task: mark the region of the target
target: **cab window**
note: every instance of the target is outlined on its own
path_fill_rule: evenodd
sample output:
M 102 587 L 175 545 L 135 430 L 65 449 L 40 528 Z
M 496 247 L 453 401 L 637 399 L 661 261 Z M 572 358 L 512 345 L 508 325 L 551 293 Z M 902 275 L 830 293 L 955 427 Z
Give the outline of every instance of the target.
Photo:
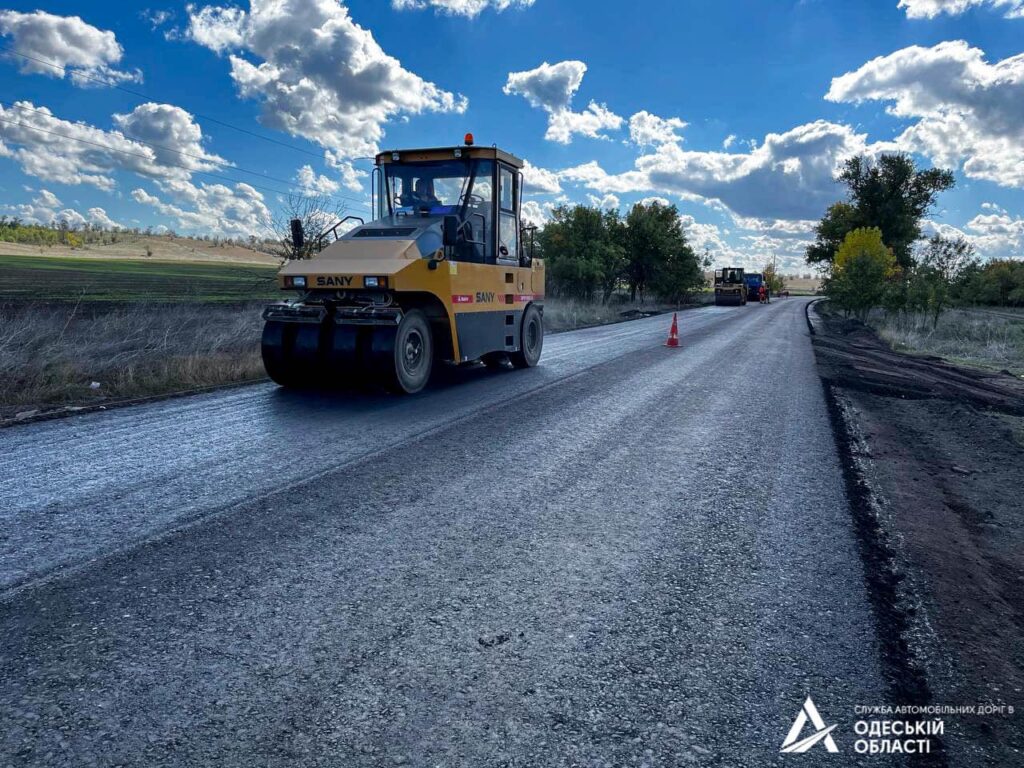
M 504 211 L 514 212 L 514 175 L 509 169 L 502 167 L 500 173 L 500 206 Z
M 518 194 L 518 176 L 509 169 L 501 166 L 499 176 L 499 214 L 500 218 L 498 255 L 499 259 L 519 260 L 519 227 L 515 211 Z
M 492 256 L 494 229 L 493 213 L 494 197 L 494 162 L 478 160 L 475 165 L 471 186 L 465 200 L 465 214 L 469 227 L 469 235 L 474 244 L 469 244 L 459 259 L 485 264 Z

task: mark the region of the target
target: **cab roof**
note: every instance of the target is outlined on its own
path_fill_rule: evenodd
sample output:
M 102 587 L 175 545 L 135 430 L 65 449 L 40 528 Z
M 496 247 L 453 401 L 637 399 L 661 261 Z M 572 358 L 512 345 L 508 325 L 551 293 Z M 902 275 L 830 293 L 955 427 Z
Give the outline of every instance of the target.
M 379 153 L 376 157 L 376 164 L 381 165 L 393 163 L 438 161 L 452 159 L 456 157 L 480 159 L 500 160 L 518 169 L 522 168 L 524 164 L 523 160 L 496 147 L 464 146 L 451 147 L 389 150 Z M 399 160 L 393 159 L 397 153 Z

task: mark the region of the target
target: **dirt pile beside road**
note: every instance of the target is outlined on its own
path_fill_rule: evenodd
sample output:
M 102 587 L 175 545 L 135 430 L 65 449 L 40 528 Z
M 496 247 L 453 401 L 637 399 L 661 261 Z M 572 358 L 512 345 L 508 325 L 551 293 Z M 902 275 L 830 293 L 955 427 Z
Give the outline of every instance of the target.
M 1024 382 L 1009 374 L 959 367 L 932 356 L 911 356 L 894 351 L 869 328 L 860 322 L 822 312 L 820 328 L 823 332 L 816 335 L 814 343 L 819 371 L 823 379 L 845 389 L 904 399 L 940 399 L 969 404 L 977 408 L 1024 416 Z
M 877 605 L 881 632 L 899 632 L 892 647 L 902 648 L 904 673 L 919 677 L 932 704 L 958 707 L 990 703 L 1015 707 L 1016 713 L 946 717 L 945 745 L 950 765 L 1010 765 L 1018 762 L 1024 752 L 1024 507 L 1020 478 L 1024 463 L 1024 384 L 1013 376 L 957 367 L 937 358 L 910 357 L 893 351 L 866 326 L 822 311 L 815 323 L 814 345 L 819 372 L 833 397 L 852 484 L 871 521 L 862 534 L 889 553 L 887 567 L 893 567 L 892 594 L 881 596 L 895 605 Z M 865 565 L 870 583 L 880 565 L 868 557 Z M 893 680 L 894 699 L 907 687 L 906 681 Z

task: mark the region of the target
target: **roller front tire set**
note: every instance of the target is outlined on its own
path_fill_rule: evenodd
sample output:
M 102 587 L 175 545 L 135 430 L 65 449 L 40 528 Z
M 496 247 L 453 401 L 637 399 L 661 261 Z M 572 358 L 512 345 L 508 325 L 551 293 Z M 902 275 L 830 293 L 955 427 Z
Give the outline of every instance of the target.
M 413 309 L 404 314 L 398 326 L 369 326 L 302 323 L 289 323 L 271 320 L 265 323 L 261 344 L 264 366 L 271 379 L 282 386 L 293 388 L 345 385 L 362 385 L 379 386 L 396 393 L 416 394 L 429 382 L 435 355 L 435 349 L 431 326 L 423 312 Z M 490 367 L 503 366 L 506 358 L 515 368 L 530 368 L 539 362 L 543 345 L 543 323 L 540 311 L 531 304 L 524 313 L 520 334 L 520 351 L 511 353 L 495 353 L 485 356 L 484 363 Z

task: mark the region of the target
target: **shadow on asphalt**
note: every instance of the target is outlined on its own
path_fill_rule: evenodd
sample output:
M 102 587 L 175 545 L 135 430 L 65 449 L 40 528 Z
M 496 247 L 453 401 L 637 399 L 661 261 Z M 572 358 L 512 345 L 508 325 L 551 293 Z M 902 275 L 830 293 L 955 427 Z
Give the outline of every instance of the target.
M 289 389 L 278 386 L 271 396 L 271 405 L 281 407 L 294 415 L 298 410 L 316 414 L 331 413 L 358 413 L 391 408 L 411 400 L 430 398 L 444 392 L 462 389 L 489 380 L 522 375 L 527 372 L 509 368 L 491 369 L 481 364 L 466 366 L 442 365 L 436 367 L 426 388 L 416 395 L 393 394 L 368 385 L 359 383 L 329 387 L 302 389 Z

